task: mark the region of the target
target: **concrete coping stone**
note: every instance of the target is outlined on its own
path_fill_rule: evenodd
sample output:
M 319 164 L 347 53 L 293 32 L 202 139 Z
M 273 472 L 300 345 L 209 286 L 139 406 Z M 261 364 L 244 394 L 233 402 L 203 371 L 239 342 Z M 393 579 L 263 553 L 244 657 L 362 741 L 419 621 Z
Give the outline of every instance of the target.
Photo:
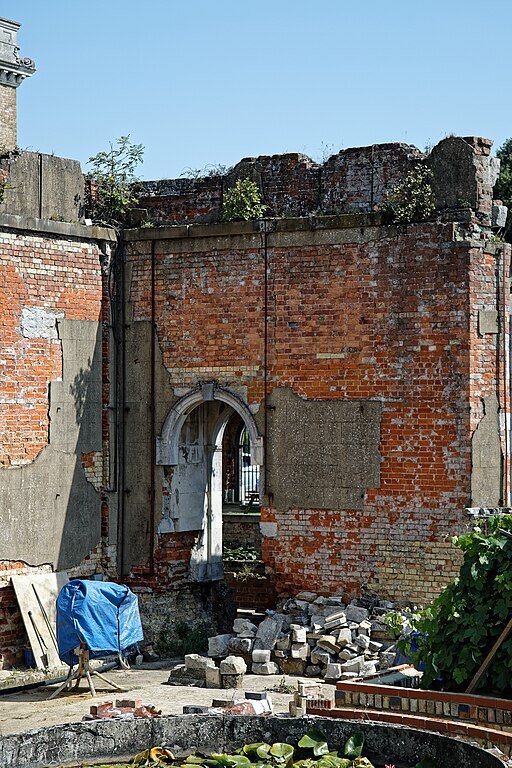
M 29 216 L 24 216 L 4 213 L 0 213 L 0 228 L 4 228 L 11 229 L 34 232 L 40 234 L 48 234 L 66 237 L 73 237 L 82 240 L 98 240 L 115 242 L 117 238 L 114 228 L 95 226 L 88 226 L 78 223 L 54 221 L 49 219 L 41 219 Z
M 257 234 L 279 232 L 289 232 L 347 228 L 375 227 L 382 225 L 382 215 L 378 213 L 365 213 L 363 214 L 344 214 L 320 216 L 310 216 L 249 221 L 214 223 L 210 224 L 168 225 L 128 229 L 124 231 L 124 239 L 128 241 L 207 237 L 216 237 L 230 235 Z

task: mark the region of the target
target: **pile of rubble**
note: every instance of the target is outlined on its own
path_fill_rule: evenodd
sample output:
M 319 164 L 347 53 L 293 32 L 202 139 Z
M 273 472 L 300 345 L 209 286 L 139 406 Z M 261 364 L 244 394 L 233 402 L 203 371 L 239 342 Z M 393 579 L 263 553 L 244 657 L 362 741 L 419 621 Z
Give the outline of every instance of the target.
M 394 605 L 386 601 L 355 600 L 346 606 L 341 596 L 324 597 L 305 591 L 286 601 L 280 612 L 267 612 L 267 616 L 258 627 L 247 619 L 235 619 L 232 634 L 218 635 L 209 639 L 208 656 L 212 658 L 242 656 L 252 674 L 271 675 L 280 673 L 324 678 L 329 683 L 377 673 L 392 666 L 396 655 L 388 628 L 383 617 Z

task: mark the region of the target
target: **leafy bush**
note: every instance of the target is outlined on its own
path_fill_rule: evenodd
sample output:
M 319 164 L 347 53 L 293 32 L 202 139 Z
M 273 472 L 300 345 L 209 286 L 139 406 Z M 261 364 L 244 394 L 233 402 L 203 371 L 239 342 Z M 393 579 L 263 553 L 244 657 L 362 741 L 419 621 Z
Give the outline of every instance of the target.
M 256 561 L 260 559 L 260 556 L 256 547 L 249 545 L 243 545 L 236 547 L 231 547 L 224 544 L 223 551 L 223 561 Z
M 419 164 L 408 172 L 403 182 L 397 185 L 388 195 L 382 207 L 383 212 L 390 221 L 395 223 L 404 224 L 426 220 L 435 213 L 435 196 L 431 185 L 432 173 L 430 169 L 423 165 Z
M 268 207 L 262 203 L 260 192 L 256 183 L 249 178 L 237 180 L 234 186 L 229 189 L 224 195 L 223 208 L 223 217 L 224 221 L 245 221 L 262 218 Z
M 120 224 L 124 222 L 129 208 L 137 204 L 138 200 L 137 187 L 138 178 L 135 174 L 135 168 L 142 162 L 144 147 L 140 144 L 132 144 L 129 135 L 120 137 L 115 144 L 110 142 L 109 149 L 89 158 L 90 171 L 86 177 L 86 215 L 95 220 L 110 224 Z
M 199 653 L 206 652 L 208 648 L 208 639 L 211 628 L 204 624 L 192 624 L 185 622 L 180 622 L 172 629 L 166 625 L 161 631 L 155 647 L 160 656 L 169 658 L 182 657 L 190 653 Z
M 500 634 L 512 613 L 512 539 L 500 531 L 512 531 L 512 515 L 497 518 L 487 518 L 483 524 L 484 529 L 478 527 L 454 540 L 465 554 L 458 578 L 437 597 L 431 608 L 418 623 L 418 629 L 427 636 L 420 639 L 418 656 L 427 664 L 421 682 L 422 687 L 458 690 L 466 688 Z M 488 670 L 482 679 L 482 685 L 502 694 L 511 689 L 512 669 L 512 635 L 501 646 Z

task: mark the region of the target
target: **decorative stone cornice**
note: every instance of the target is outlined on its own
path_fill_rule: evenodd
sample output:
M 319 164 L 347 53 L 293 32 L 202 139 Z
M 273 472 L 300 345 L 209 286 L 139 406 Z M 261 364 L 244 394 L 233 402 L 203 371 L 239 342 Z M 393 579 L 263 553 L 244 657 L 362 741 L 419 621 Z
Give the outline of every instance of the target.
M 24 57 L 20 57 L 17 42 L 17 33 L 20 27 L 19 23 L 4 18 L 0 18 L 0 85 L 17 88 L 24 79 L 32 75 L 35 70 L 35 64 L 32 59 Z

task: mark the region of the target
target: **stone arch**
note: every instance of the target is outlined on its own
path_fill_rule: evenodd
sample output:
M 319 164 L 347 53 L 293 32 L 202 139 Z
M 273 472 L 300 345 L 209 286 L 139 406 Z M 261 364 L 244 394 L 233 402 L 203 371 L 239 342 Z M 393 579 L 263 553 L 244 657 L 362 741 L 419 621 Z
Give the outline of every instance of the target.
M 179 534 L 189 531 L 197 532 L 197 539 L 191 551 L 189 577 L 193 581 L 223 579 L 222 546 L 222 439 L 226 425 L 233 413 L 237 413 L 245 424 L 251 440 L 251 452 L 254 463 L 261 465 L 263 461 L 263 442 L 249 407 L 232 392 L 213 383 L 206 383 L 181 398 L 170 409 L 157 442 L 156 464 L 163 467 L 162 514 L 158 532 Z
M 227 389 L 215 384 L 208 383 L 180 398 L 172 407 L 167 416 L 163 426 L 161 435 L 157 437 L 156 456 L 156 464 L 172 466 L 178 464 L 178 448 L 181 431 L 186 419 L 195 407 L 204 402 L 218 400 L 232 407 L 241 416 L 248 430 L 251 442 L 251 457 L 254 464 L 263 465 L 263 438 L 259 433 L 253 416 L 248 406 L 237 396 Z

